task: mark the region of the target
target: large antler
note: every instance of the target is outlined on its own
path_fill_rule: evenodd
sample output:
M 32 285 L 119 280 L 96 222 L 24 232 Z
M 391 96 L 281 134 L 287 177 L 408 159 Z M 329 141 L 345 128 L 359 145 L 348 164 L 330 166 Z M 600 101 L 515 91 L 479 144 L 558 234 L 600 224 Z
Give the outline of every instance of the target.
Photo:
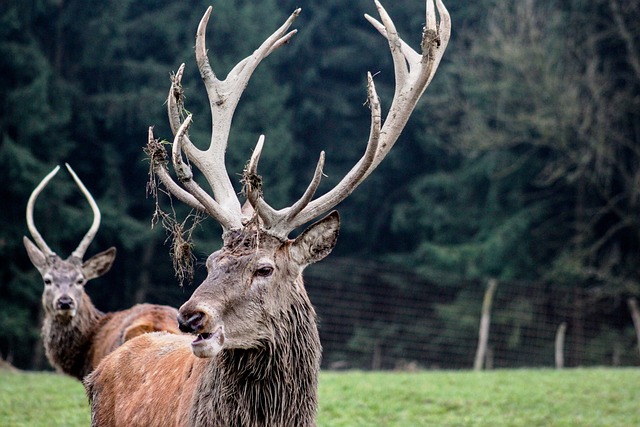
M 263 221 L 266 229 L 276 236 L 285 237 L 294 229 L 331 209 L 343 200 L 378 166 L 394 145 L 418 101 L 435 74 L 450 38 L 451 26 L 450 15 L 441 0 L 435 0 L 440 20 L 439 26 L 432 0 L 426 1 L 426 25 L 423 31 L 421 44 L 422 55 L 418 54 L 400 38 L 391 19 L 379 1 L 375 1 L 382 23 L 368 15 L 364 16 L 388 41 L 394 64 L 396 85 L 393 100 L 384 124 L 381 129 L 381 108 L 372 77 L 368 72 L 368 101 L 371 111 L 371 126 L 369 140 L 363 157 L 333 189 L 315 200 L 311 200 L 321 180 L 324 157 L 322 153 L 313 178 L 308 188 L 300 200 L 290 207 L 276 211 L 268 205 L 257 191 L 250 191 L 249 199 Z M 249 173 L 255 174 L 263 143 L 261 137 L 249 165 Z
M 182 104 L 183 100 L 181 83 L 184 67 L 183 63 L 173 78 L 168 100 L 168 112 L 170 124 L 175 136 L 172 148 L 172 162 L 179 181 L 186 190 L 182 189 L 171 177 L 166 166 L 166 161 L 156 162 L 154 170 L 168 190 L 182 201 L 194 208 L 207 213 L 219 222 L 225 231 L 242 228 L 241 206 L 225 167 L 225 153 L 233 115 L 242 94 L 252 74 L 261 61 L 276 49 L 289 41 L 296 31 L 287 31 L 301 10 L 296 9 L 283 25 L 264 41 L 260 47 L 233 68 L 225 80 L 219 80 L 210 66 L 205 45 L 205 31 L 212 10 L 209 6 L 199 25 L 196 37 L 196 60 L 207 91 L 212 117 L 212 134 L 209 148 L 203 151 L 194 146 L 188 138 L 187 131 L 191 121 L 190 115 L 181 123 Z M 203 174 L 211 187 L 214 197 L 210 197 L 193 179 L 192 168 L 182 160 L 182 150 Z M 151 128 L 149 132 L 149 145 L 155 144 Z
M 94 217 L 92 225 L 83 238 L 77 248 L 73 252 L 71 256 L 82 260 L 87 249 L 94 238 L 99 228 L 101 220 L 101 216 L 100 211 L 93 197 L 73 170 L 70 165 L 65 163 L 66 167 L 92 208 Z M 50 173 L 45 176 L 31 194 L 27 204 L 26 217 L 28 229 L 37 246 L 48 256 L 55 256 L 55 254 L 48 246 L 36 228 L 33 217 L 34 206 L 38 196 L 50 181 L 59 171 L 60 167 L 56 166 Z
M 369 139 L 363 157 L 332 190 L 314 200 L 314 195 L 320 183 L 324 162 L 324 151 L 320 155 L 312 181 L 300 199 L 290 207 L 279 210 L 272 209 L 263 198 L 261 188 L 250 185 L 257 173 L 257 167 L 264 143 L 264 136 L 260 137 L 244 175 L 248 200 L 261 220 L 264 228 L 271 234 L 284 239 L 291 231 L 330 210 L 343 200 L 378 166 L 394 145 L 422 94 L 433 78 L 450 38 L 451 26 L 450 15 L 441 0 L 426 0 L 426 21 L 421 43 L 422 54 L 419 54 L 400 38 L 391 19 L 378 0 L 374 0 L 382 22 L 365 14 L 365 18 L 388 40 L 394 64 L 396 85 L 393 99 L 383 126 L 380 104 L 372 76 L 368 73 L 368 100 L 371 110 L 371 125 Z M 180 83 L 184 67 L 184 63 L 173 78 L 168 101 L 169 119 L 175 136 L 172 153 L 172 161 L 178 177 L 186 191 L 172 180 L 166 167 L 167 160 L 156 162 L 155 171 L 170 192 L 190 206 L 207 213 L 219 221 L 225 230 L 241 228 L 243 223 L 240 206 L 224 166 L 224 157 L 232 116 L 250 76 L 260 61 L 278 47 L 287 42 L 296 31 L 286 32 L 299 13 L 299 9 L 251 55 L 236 66 L 225 81 L 218 80 L 210 67 L 206 54 L 204 33 L 211 11 L 209 7 L 199 26 L 196 41 L 196 58 L 207 89 L 213 120 L 212 138 L 209 150 L 199 151 L 188 138 L 187 131 L 191 121 L 190 114 L 181 124 L 182 94 Z M 202 171 L 212 188 L 215 198 L 211 198 L 193 181 L 191 169 L 182 159 L 181 150 Z M 149 146 L 157 144 L 150 129 Z

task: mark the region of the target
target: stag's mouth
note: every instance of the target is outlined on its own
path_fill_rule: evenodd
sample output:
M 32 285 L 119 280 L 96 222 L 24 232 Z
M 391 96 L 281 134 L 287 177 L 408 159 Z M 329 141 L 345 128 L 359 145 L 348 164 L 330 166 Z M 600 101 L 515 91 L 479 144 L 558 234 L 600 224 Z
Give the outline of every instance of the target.
M 197 357 L 206 358 L 215 356 L 222 348 L 225 340 L 224 330 L 222 326 L 220 326 L 213 332 L 204 332 L 197 335 L 195 340 L 191 343 L 192 351 Z

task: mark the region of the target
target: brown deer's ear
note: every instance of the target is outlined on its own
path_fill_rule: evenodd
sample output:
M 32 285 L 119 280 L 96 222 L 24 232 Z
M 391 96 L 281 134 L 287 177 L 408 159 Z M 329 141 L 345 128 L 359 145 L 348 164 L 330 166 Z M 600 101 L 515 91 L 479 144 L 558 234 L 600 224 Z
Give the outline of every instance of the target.
M 23 235 L 23 242 L 26 249 L 28 255 L 32 263 L 38 270 L 41 274 L 47 266 L 47 257 L 30 239 Z
M 108 272 L 114 262 L 116 254 L 116 247 L 112 247 L 95 255 L 85 262 L 83 263 L 82 268 L 84 274 L 87 281 L 101 276 Z
M 303 267 L 321 260 L 328 255 L 336 244 L 340 225 L 340 219 L 337 211 L 332 211 L 330 214 L 310 226 L 292 242 L 291 253 L 294 260 Z

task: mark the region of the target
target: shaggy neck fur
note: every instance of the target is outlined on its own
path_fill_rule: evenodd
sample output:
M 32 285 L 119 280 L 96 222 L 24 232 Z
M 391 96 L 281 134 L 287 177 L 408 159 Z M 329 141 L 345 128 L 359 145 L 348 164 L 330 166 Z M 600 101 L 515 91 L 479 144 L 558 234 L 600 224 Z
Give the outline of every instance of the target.
M 94 307 L 87 295 L 83 295 L 83 299 L 74 317 L 67 318 L 57 316 L 53 313 L 46 312 L 42 329 L 42 336 L 46 355 L 49 361 L 56 369 L 81 380 L 92 370 L 89 354 L 93 338 L 98 324 L 105 320 L 105 315 Z
M 300 295 L 288 310 L 271 319 L 273 331 L 279 331 L 272 339 L 259 348 L 244 350 L 224 350 L 206 366 L 206 370 L 201 377 L 190 414 L 188 426 L 314 426 L 317 407 L 317 383 L 321 354 L 321 347 L 316 322 L 316 314 L 306 295 Z

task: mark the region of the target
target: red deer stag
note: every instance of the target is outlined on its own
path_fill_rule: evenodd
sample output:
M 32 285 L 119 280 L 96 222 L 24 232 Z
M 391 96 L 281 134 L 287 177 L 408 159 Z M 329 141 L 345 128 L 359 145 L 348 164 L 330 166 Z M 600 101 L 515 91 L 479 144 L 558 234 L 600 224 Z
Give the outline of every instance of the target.
M 84 382 L 91 402 L 93 426 L 314 426 L 317 403 L 317 386 L 321 349 L 314 310 L 301 279 L 304 268 L 328 255 L 336 243 L 339 226 L 339 216 L 334 210 L 294 239 L 287 238 L 290 232 L 330 210 L 348 196 L 375 168 L 391 149 L 420 97 L 433 77 L 450 37 L 450 17 L 441 0 L 427 0 L 426 25 L 422 37 L 422 55 L 416 52 L 400 39 L 386 11 L 375 1 L 382 22 L 365 16 L 388 41 L 393 59 L 397 84 L 390 110 L 383 126 L 379 102 L 370 73 L 368 77 L 368 101 L 371 111 L 370 135 L 364 155 L 336 187 L 320 197 L 312 199 L 322 176 L 324 157 L 322 152 L 310 184 L 298 202 L 283 210 L 275 210 L 265 202 L 256 169 L 264 140 L 262 135 L 245 170 L 243 180 L 248 201 L 243 209 L 223 164 L 232 115 L 250 76 L 262 59 L 287 42 L 296 32 L 287 30 L 299 13 L 299 9 L 251 55 L 234 67 L 226 80 L 219 80 L 210 66 L 205 45 L 205 30 L 211 11 L 210 7 L 199 24 L 196 39 L 196 58 L 209 98 L 213 121 L 211 144 L 205 152 L 192 145 L 187 133 L 191 120 L 190 114 L 182 123 L 181 66 L 172 83 L 168 101 L 169 119 L 175 135 L 171 158 L 179 183 L 171 179 L 163 147 L 149 130 L 149 146 L 156 175 L 173 195 L 190 206 L 213 217 L 223 227 L 223 247 L 209 256 L 206 263 L 208 275 L 179 311 L 180 328 L 196 337 L 149 334 L 133 339 L 108 356 Z M 202 172 L 212 189 L 213 198 L 194 181 L 190 162 Z
M 161 331 L 180 333 L 177 322 L 177 309 L 168 306 L 145 304 L 139 304 L 127 310 L 105 314 L 96 309 L 85 291 L 85 283 L 108 272 L 115 258 L 116 249 L 112 247 L 83 262 L 85 252 L 98 230 L 101 219 L 99 208 L 91 195 L 69 165 L 65 165 L 91 206 L 94 216 L 93 224 L 69 259 L 63 260 L 49 248 L 35 226 L 33 218 L 34 205 L 39 194 L 58 171 L 59 166 L 53 169 L 32 192 L 27 205 L 26 217 L 28 228 L 36 244 L 32 243 L 25 235 L 23 241 L 31 261 L 41 274 L 44 284 L 42 299 L 44 314 L 42 337 L 47 358 L 56 369 L 81 380 L 98 365 L 99 361 L 127 340 L 146 332 Z

